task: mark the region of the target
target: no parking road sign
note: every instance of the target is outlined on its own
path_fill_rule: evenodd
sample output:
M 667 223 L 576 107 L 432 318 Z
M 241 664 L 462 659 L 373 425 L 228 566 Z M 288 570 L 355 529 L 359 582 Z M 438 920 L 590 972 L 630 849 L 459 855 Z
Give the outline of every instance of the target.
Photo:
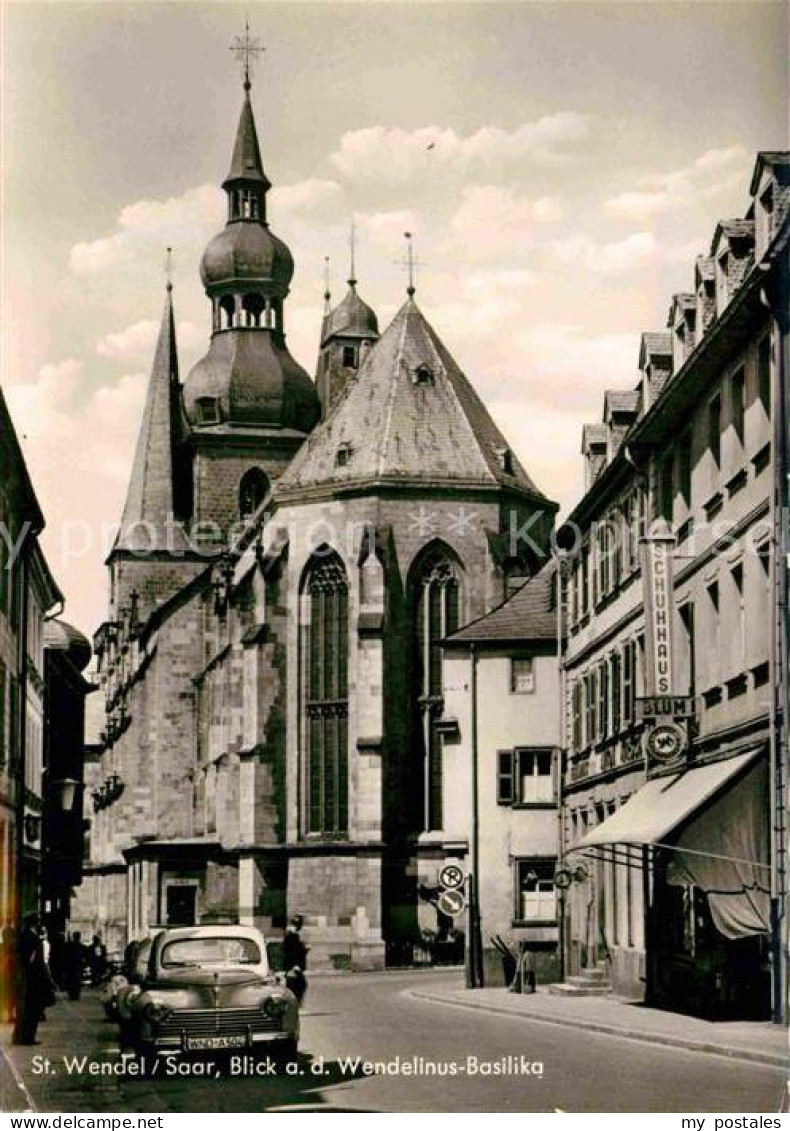
M 439 874 L 439 881 L 442 887 L 446 889 L 457 889 L 462 887 L 464 882 L 464 875 L 460 867 L 454 864 L 450 864 L 443 867 Z
M 463 913 L 467 906 L 465 897 L 463 893 L 457 889 L 450 889 L 442 892 L 439 896 L 436 905 L 439 911 L 448 916 L 454 918 Z

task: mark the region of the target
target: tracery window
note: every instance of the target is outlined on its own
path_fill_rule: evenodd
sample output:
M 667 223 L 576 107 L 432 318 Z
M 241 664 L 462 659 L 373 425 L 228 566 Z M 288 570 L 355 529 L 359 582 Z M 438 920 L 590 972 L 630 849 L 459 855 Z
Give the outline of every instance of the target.
M 329 552 L 313 558 L 306 585 L 306 623 L 303 627 L 306 749 L 305 754 L 305 796 L 306 830 L 308 834 L 335 837 L 346 835 L 348 827 L 348 586 L 344 566 L 337 554 Z
M 423 823 L 424 831 L 442 829 L 443 815 L 442 776 L 442 739 L 435 725 L 442 712 L 442 640 L 457 630 L 460 624 L 461 574 L 458 564 L 445 547 L 438 545 L 430 550 L 418 564 L 412 582 L 415 713 L 417 721 L 415 739 L 420 748 L 417 752 L 422 762 Z

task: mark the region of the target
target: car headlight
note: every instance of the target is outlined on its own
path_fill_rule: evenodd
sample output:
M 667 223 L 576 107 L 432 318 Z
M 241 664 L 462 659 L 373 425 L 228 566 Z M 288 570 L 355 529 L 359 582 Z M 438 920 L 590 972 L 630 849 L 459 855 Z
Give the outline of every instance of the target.
M 143 1010 L 143 1014 L 147 1020 L 155 1023 L 159 1023 L 163 1021 L 169 1016 L 172 1011 L 171 1007 L 161 1001 L 153 1000 L 146 1003 Z
M 266 998 L 262 1004 L 263 1011 L 266 1016 L 273 1018 L 281 1018 L 285 1013 L 287 1009 L 287 1002 L 285 998 L 277 996 L 271 996 Z

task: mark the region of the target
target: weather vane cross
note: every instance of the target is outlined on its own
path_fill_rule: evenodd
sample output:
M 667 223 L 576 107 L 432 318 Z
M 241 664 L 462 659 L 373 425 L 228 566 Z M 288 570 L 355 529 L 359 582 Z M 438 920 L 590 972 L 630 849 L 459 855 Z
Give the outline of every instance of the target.
M 413 245 L 413 234 L 407 230 L 404 234 L 407 244 L 407 251 L 405 259 L 397 260 L 395 264 L 405 269 L 408 273 L 408 281 L 407 294 L 410 298 L 416 293 L 416 280 L 418 270 L 423 268 L 426 265 L 415 255 Z
M 168 246 L 166 250 L 166 255 L 164 267 L 167 291 L 171 292 L 173 288 L 173 248 Z
M 324 290 L 325 312 L 329 313 L 329 306 L 331 298 L 330 281 L 330 258 L 328 255 L 324 257 Z
M 244 75 L 244 89 L 248 91 L 251 86 L 251 73 L 259 55 L 266 49 L 261 46 L 259 37 L 251 37 L 250 33 L 249 20 L 246 18 L 244 36 L 236 36 L 230 48 L 231 52 L 235 55 L 237 61 L 242 67 Z
M 357 239 L 355 221 L 352 219 L 348 242 L 350 251 L 350 270 L 349 285 L 354 286 L 356 282 L 355 260 Z

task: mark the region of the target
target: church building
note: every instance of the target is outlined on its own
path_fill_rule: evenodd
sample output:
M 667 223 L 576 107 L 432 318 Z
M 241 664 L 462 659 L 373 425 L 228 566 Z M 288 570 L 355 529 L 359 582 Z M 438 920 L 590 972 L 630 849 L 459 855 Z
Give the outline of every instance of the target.
M 442 697 L 442 640 L 501 603 L 516 583 L 539 570 L 557 507 L 538 489 L 418 305 L 411 281 L 405 302 L 383 332 L 352 277 L 341 304 L 324 310 L 315 382 L 288 351 L 287 299 L 295 265 L 290 250 L 269 228 L 267 192 L 248 79 L 227 178 L 227 224 L 206 247 L 200 269 L 211 312 L 207 354 L 180 381 L 170 284 L 118 537 L 109 556 L 109 614 L 94 639 L 106 709 L 100 774 L 113 788 L 97 790 L 91 821 L 91 851 L 75 917 L 101 931 L 113 949 L 157 926 L 232 918 L 277 935 L 290 915 L 303 914 L 312 965 L 363 968 L 408 961 L 423 929 L 437 926 L 437 911 L 418 896 L 447 860 L 466 861 L 468 840 L 446 831 L 444 744 L 452 733 Z

